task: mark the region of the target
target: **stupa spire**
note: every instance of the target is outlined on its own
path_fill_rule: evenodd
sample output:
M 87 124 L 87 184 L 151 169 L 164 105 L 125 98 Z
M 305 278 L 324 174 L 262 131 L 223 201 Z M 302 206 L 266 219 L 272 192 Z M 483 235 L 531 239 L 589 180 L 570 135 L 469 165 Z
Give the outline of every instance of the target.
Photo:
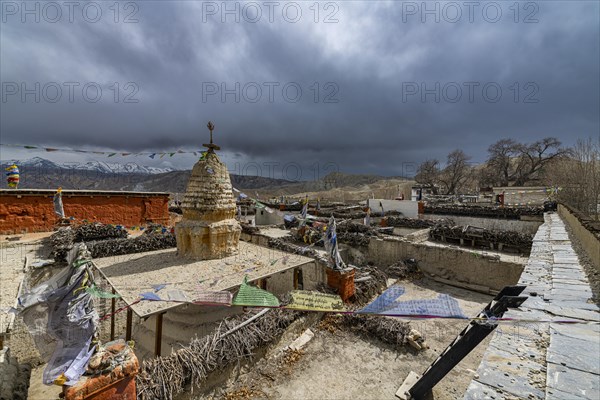
M 213 141 L 213 131 L 215 127 L 213 123 L 210 120 L 207 125 L 208 130 L 209 128 L 210 134 L 210 143 L 208 144 L 203 144 L 204 147 L 208 148 L 208 152 L 214 153 L 214 150 L 220 150 L 220 147 L 214 144 Z

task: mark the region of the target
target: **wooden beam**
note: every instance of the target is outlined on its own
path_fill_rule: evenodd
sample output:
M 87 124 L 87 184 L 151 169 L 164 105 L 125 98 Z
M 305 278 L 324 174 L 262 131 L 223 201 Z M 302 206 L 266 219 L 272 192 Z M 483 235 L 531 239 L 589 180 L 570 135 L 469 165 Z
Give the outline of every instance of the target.
M 293 272 L 293 286 L 294 290 L 297 290 L 298 288 L 298 270 L 296 267 Z
M 116 303 L 116 299 L 113 297 L 111 300 L 111 315 L 110 336 L 110 340 L 113 341 L 115 336 L 115 319 Z M 116 292 L 114 288 L 113 287 L 112 292 L 114 295 Z
M 130 307 L 127 310 L 126 330 L 126 341 L 130 341 L 132 336 L 132 322 L 133 312 Z
M 155 345 L 155 356 L 160 357 L 161 355 L 162 335 L 163 315 L 166 313 L 165 312 L 157 314 L 156 319 L 156 324 Z

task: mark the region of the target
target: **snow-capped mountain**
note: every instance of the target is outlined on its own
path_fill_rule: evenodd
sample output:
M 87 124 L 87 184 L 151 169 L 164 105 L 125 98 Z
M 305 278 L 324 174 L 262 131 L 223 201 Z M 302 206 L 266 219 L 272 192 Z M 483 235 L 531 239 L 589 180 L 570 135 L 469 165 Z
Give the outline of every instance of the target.
M 105 190 L 128 191 L 161 192 L 184 193 L 192 170 L 179 170 L 168 167 L 155 167 L 143 166 L 132 163 L 123 164 L 92 161 L 79 163 L 58 163 L 39 157 L 23 160 L 0 160 L 3 169 L 15 163 L 20 169 L 20 189 L 54 189 L 61 187 L 66 190 L 72 189 L 85 190 Z M 231 179 L 233 186 L 242 189 L 258 189 L 268 187 L 279 187 L 295 183 L 281 179 L 275 179 L 258 176 L 248 176 L 231 174 Z M 3 189 L 7 188 L 6 179 L 0 185 Z
M 85 171 L 90 171 L 109 174 L 157 174 L 174 171 L 175 169 L 168 167 L 156 167 L 140 165 L 132 162 L 124 164 L 116 163 L 109 163 L 96 161 L 57 163 L 51 161 L 40 157 L 23 160 L 12 160 L 2 161 L 2 165 L 8 165 L 15 164 L 20 167 L 33 168 L 41 170 L 57 170 L 61 169 Z
M 81 169 L 99 171 L 109 173 L 126 173 L 149 174 L 156 174 L 174 171 L 174 168 L 166 168 L 146 166 L 140 165 L 132 162 L 124 164 L 116 163 L 109 163 L 94 161 L 78 164 L 76 167 Z

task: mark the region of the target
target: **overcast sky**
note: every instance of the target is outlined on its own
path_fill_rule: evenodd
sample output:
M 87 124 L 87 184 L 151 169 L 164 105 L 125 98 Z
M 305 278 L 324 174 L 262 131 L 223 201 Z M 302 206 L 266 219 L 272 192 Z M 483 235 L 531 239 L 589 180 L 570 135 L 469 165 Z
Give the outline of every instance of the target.
M 497 2 L 426 2 L 403 2 L 365 1 L 309 2 L 228 2 L 228 14 L 221 2 L 177 1 L 126 2 L 98 1 L 84 8 L 85 3 L 1 1 L 0 49 L 2 92 L 1 143 L 124 151 L 196 150 L 208 140 L 207 120 L 216 124 L 215 137 L 232 172 L 256 173 L 247 166 L 259 164 L 264 175 L 293 178 L 297 175 L 295 163 L 303 167 L 303 180 L 338 169 L 343 172 L 397 175 L 414 173 L 414 164 L 428 158 L 444 159 L 448 152 L 459 147 L 478 161 L 484 161 L 488 145 L 506 136 L 527 142 L 554 135 L 569 146 L 579 138 L 598 137 L 600 130 L 599 1 L 579 1 Z M 166 159 L 104 157 L 95 155 L 19 151 L 2 147 L 1 159 L 41 156 L 57 161 L 118 161 L 191 168 L 196 157 L 176 156 Z

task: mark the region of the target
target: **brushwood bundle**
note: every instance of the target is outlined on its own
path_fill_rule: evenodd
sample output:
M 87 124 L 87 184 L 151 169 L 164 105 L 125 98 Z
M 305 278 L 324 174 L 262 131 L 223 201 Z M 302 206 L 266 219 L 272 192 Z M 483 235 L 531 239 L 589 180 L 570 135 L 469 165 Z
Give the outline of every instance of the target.
M 398 216 L 388 216 L 386 220 L 386 225 L 392 227 L 400 227 L 418 229 L 426 229 L 441 223 L 450 224 L 454 223 L 450 220 L 426 220 L 413 218 L 409 218 Z
M 88 247 L 91 253 L 93 258 L 99 258 L 111 256 L 130 254 L 152 251 L 176 247 L 176 239 L 174 234 L 170 232 L 163 233 L 145 234 L 134 238 L 126 239 L 115 239 L 92 242 L 88 243 Z
M 466 226 L 437 225 L 431 228 L 429 234 L 431 239 L 436 241 L 456 243 L 473 247 L 480 247 L 519 252 L 530 252 L 533 241 L 533 235 L 512 231 L 491 230 Z
M 74 243 L 85 242 L 93 257 L 97 258 L 115 255 L 129 254 L 168 248 L 176 246 L 175 235 L 168 229 L 160 225 L 152 224 L 145 230 L 143 235 L 129 239 L 127 230 L 119 226 L 91 223 L 93 224 L 83 224 L 76 227 L 69 227 L 61 228 L 50 237 L 52 248 L 51 256 L 57 261 L 64 261 L 69 250 L 73 248 Z
M 281 335 L 289 325 L 301 316 L 302 312 L 274 309 L 227 335 L 225 334 L 250 318 L 247 314 L 224 319 L 212 335 L 192 340 L 189 345 L 167 356 L 147 360 L 143 362 L 140 372 L 137 377 L 137 397 L 141 400 L 172 399 L 178 394 L 183 392 L 189 384 L 195 387 L 200 386 L 211 372 L 223 369 L 228 366 L 243 359 L 251 359 L 256 349 L 270 343 Z
M 490 206 L 443 204 L 426 204 L 423 211 L 427 214 L 438 214 L 464 216 L 484 217 L 508 219 L 520 219 L 521 216 L 541 216 L 544 212 L 544 208 L 540 206 L 512 207 L 500 207 Z
M 89 224 L 81 224 L 74 229 L 74 242 L 83 242 L 116 238 L 126 238 L 128 234 L 126 229 L 119 225 L 111 225 L 96 223 Z

